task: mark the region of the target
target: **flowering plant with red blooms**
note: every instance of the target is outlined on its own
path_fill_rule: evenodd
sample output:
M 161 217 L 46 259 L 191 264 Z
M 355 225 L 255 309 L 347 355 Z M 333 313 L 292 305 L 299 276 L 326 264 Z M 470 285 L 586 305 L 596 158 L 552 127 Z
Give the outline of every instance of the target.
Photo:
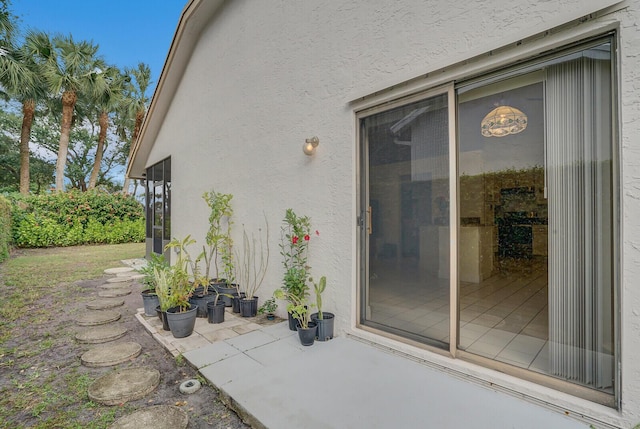
M 281 240 L 280 247 L 284 269 L 283 288 L 287 293 L 304 300 L 308 295 L 309 291 L 308 283 L 310 267 L 308 264 L 308 255 L 309 243 L 311 239 L 311 219 L 307 216 L 299 216 L 291 209 L 287 209 L 285 215 L 281 229 Z M 319 235 L 319 231 L 315 230 L 316 235 Z

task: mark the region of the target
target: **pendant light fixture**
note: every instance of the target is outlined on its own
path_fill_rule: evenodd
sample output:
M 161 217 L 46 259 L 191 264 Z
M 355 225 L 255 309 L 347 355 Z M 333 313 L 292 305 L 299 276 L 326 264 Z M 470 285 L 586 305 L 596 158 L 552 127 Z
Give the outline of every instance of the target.
M 501 137 L 522 132 L 527 126 L 527 116 L 517 108 L 509 106 L 498 106 L 485 116 L 481 123 L 481 132 L 484 137 Z

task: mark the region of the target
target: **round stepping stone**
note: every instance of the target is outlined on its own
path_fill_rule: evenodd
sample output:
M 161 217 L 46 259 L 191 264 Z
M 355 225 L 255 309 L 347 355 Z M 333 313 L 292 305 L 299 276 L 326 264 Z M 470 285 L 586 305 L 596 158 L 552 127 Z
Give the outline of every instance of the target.
M 101 310 L 97 311 L 91 311 L 84 314 L 78 317 L 76 323 L 81 326 L 93 326 L 102 325 L 119 320 L 121 316 L 119 312 L 111 310 Z
M 130 286 L 130 285 L 123 283 L 107 283 L 100 285 L 101 290 L 102 289 L 120 289 L 125 288 Z
M 105 405 L 114 405 L 123 404 L 129 401 L 139 399 L 151 392 L 159 385 L 160 379 L 160 374 L 158 370 L 150 368 L 140 367 L 133 367 L 110 372 L 96 379 L 89 387 L 87 392 L 90 400 Z
M 82 354 L 81 359 L 82 364 L 88 367 L 101 367 L 117 365 L 117 364 L 125 362 L 138 356 L 141 352 L 141 347 L 138 343 L 132 342 L 124 342 L 106 346 L 100 346 L 89 350 Z
M 131 294 L 131 288 L 117 288 L 113 289 L 103 290 L 99 292 L 98 291 L 98 296 L 104 298 L 112 298 L 124 296 Z
M 137 410 L 131 414 L 122 417 L 115 421 L 110 427 L 110 429 L 138 429 L 143 427 L 158 429 L 185 429 L 188 425 L 188 416 L 186 412 L 179 408 L 174 406 L 159 405 L 157 406 L 152 406 Z
M 86 331 L 78 333 L 75 337 L 78 342 L 88 344 L 98 344 L 116 340 L 122 337 L 126 334 L 127 330 L 124 326 L 117 326 L 107 325 L 105 326 L 100 326 L 86 330 Z
M 98 299 L 90 302 L 86 305 L 88 309 L 97 310 L 109 309 L 118 307 L 124 305 L 124 300 L 117 298 L 104 298 L 102 299 Z
M 135 274 L 130 276 L 132 280 L 139 280 L 145 277 L 145 275 L 141 274 Z
M 104 270 L 104 273 L 107 274 L 111 275 L 115 274 L 133 272 L 134 270 L 133 268 L 129 267 L 116 267 L 114 268 L 109 268 Z
M 125 277 L 116 277 L 110 278 L 105 281 L 108 283 L 122 283 L 129 282 L 131 281 L 131 277 L 129 276 Z

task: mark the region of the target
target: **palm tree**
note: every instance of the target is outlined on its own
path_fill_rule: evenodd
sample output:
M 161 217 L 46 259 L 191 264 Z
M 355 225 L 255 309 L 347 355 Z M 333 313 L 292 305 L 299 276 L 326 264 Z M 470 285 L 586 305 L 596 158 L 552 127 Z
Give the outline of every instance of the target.
M 86 92 L 88 87 L 99 93 L 99 86 L 104 85 L 104 80 L 96 78 L 102 73 L 101 66 L 105 67 L 102 59 L 97 56 L 98 46 L 86 41 L 75 42 L 72 36 L 58 36 L 53 37 L 53 49 L 48 57 L 44 57 L 43 68 L 43 75 L 52 94 L 60 95 L 62 103 L 62 118 L 61 129 L 56 166 L 56 190 L 61 192 L 64 188 L 64 173 L 68 151 L 70 134 L 75 106 L 78 98 L 78 93 Z
M 89 182 L 88 189 L 95 188 L 98 178 L 104 150 L 104 144 L 107 136 L 107 132 L 109 124 L 109 113 L 116 111 L 123 102 L 123 97 L 124 85 L 128 77 L 121 74 L 117 68 L 113 67 L 108 67 L 105 72 L 99 75 L 99 79 L 104 80 L 104 84 L 96 85 L 101 92 L 94 94 L 94 100 L 98 109 L 98 122 L 100 128 L 94 163 Z
M 138 138 L 149 100 L 146 94 L 151 82 L 151 71 L 148 65 L 142 62 L 134 69 L 128 69 L 126 73 L 133 77 L 128 93 L 127 113 L 125 116 L 133 118 L 133 132 L 131 138 L 129 149 L 129 153 L 127 157 L 127 165 L 130 159 L 132 150 Z M 123 193 L 127 196 L 129 185 L 129 178 L 125 176 L 123 187 Z
M 42 53 L 51 52 L 51 43 L 48 36 L 41 32 L 28 32 L 23 45 L 17 48 L 13 44 L 8 38 L 2 44 L 2 55 L 0 55 L 0 82 L 7 96 L 17 100 L 22 104 L 23 119 L 20 137 L 20 192 L 28 195 L 30 186 L 29 145 L 33 121 L 37 102 L 46 97 L 46 89 L 40 73 L 40 69 L 36 59 L 41 57 Z

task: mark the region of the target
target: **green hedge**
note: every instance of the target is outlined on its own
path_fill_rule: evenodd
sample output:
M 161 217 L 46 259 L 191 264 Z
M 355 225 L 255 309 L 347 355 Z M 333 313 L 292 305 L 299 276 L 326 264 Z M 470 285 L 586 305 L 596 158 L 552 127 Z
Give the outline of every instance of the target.
M 82 244 L 140 242 L 145 240 L 144 207 L 132 197 L 98 191 L 73 191 L 65 193 L 57 193 L 23 196 L 19 194 L 12 194 L 8 197 L 12 200 L 13 242 L 17 247 L 36 247 L 69 246 Z
M 0 196 L 0 262 L 6 260 L 9 256 L 10 245 L 12 237 L 11 236 L 11 204 L 8 199 Z

